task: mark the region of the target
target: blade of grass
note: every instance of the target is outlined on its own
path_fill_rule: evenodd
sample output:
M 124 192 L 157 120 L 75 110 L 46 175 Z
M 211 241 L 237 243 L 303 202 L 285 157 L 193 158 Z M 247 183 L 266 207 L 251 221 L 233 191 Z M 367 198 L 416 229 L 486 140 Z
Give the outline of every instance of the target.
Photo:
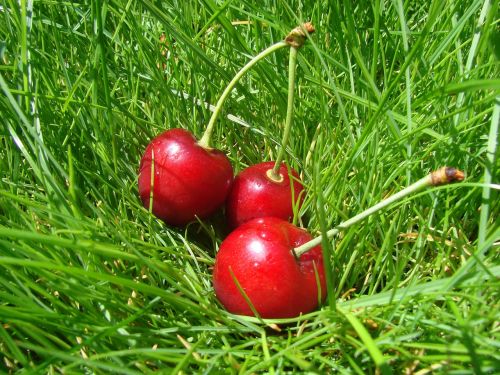
M 373 339 L 364 326 L 354 315 L 338 307 L 337 306 L 337 311 L 346 318 L 347 321 L 349 322 L 365 345 L 366 349 L 370 354 L 378 370 L 383 374 L 393 374 L 388 362 L 388 358 L 384 356 Z

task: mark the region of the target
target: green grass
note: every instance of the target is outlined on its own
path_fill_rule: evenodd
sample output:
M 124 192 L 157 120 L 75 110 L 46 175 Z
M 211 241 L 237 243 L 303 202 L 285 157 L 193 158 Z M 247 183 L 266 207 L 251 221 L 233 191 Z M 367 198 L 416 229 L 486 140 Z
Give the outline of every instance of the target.
M 161 371 L 177 373 L 416 373 L 495 373 L 500 371 L 499 338 L 499 188 L 497 152 L 500 100 L 498 1 L 276 1 L 104 1 L 2 0 L 0 8 L 0 373 L 111 373 L 134 374 Z M 295 118 L 285 160 L 300 172 L 308 192 L 298 223 L 316 236 L 446 164 L 466 171 L 466 182 L 423 191 L 345 231 L 328 242 L 331 290 L 325 306 L 310 314 L 283 322 L 229 315 L 214 298 L 210 271 L 219 245 L 227 233 L 220 217 L 182 229 L 167 227 L 142 207 L 137 190 L 137 168 L 147 141 L 167 128 L 182 127 L 201 137 L 217 99 L 236 72 L 256 54 L 281 39 L 302 20 L 312 21 L 317 31 L 299 53 Z M 256 162 L 274 160 L 286 115 L 288 51 L 284 48 L 257 65 L 238 83 L 214 129 L 213 145 L 226 153 L 237 171 Z M 165 32 L 168 48 L 159 42 Z

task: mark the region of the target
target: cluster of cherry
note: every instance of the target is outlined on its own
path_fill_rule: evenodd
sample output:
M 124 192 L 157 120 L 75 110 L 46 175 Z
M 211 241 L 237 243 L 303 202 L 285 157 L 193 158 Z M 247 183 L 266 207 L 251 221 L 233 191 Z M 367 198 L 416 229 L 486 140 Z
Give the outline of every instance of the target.
M 214 289 L 217 297 L 228 311 L 236 314 L 255 315 L 265 318 L 279 318 L 292 317 L 314 310 L 324 298 L 326 291 L 322 253 L 320 246 L 316 246 L 297 258 L 293 249 L 311 240 L 311 236 L 304 230 L 295 226 L 289 222 L 299 210 L 304 198 L 304 188 L 297 172 L 281 161 L 292 121 L 296 58 L 297 52 L 307 38 L 314 30 L 310 22 L 292 30 L 284 40 L 268 48 L 250 61 L 227 86 L 218 103 L 204 135 L 199 142 L 188 130 L 176 128 L 165 131 L 150 142 L 145 151 L 140 164 L 139 179 L 139 192 L 144 206 L 152 211 L 154 215 L 171 225 L 183 226 L 194 220 L 207 218 L 225 205 L 227 224 L 232 231 L 222 243 L 216 258 L 213 276 Z M 278 49 L 288 45 L 290 49 L 289 80 L 289 105 L 283 140 L 277 160 L 257 164 L 244 169 L 234 178 L 231 163 L 224 153 L 210 146 L 210 138 L 214 122 L 223 102 L 241 76 L 259 61 Z

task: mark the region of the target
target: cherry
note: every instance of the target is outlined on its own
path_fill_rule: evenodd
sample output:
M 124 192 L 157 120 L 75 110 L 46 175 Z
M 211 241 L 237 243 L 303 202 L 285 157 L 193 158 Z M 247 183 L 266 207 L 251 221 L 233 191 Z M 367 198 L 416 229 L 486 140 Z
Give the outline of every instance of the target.
M 281 163 L 279 170 L 279 180 L 275 180 L 270 174 L 276 162 L 263 162 L 249 167 L 245 169 L 236 176 L 226 202 L 226 215 L 229 227 L 235 228 L 243 223 L 255 218 L 270 216 L 280 218 L 287 221 L 293 218 L 294 209 L 294 205 L 300 208 L 304 198 L 304 188 L 300 181 L 298 173 L 292 169 L 289 172 L 285 164 Z M 290 181 L 290 173 L 292 177 L 292 189 Z
M 140 163 L 138 184 L 140 197 L 145 207 L 149 209 L 151 198 L 153 203 L 152 208 L 152 213 L 169 224 L 179 226 L 185 225 L 197 217 L 204 218 L 212 214 L 224 203 L 233 179 L 233 170 L 228 158 L 220 150 L 203 147 L 197 143 L 196 138 L 189 132 L 183 129 L 170 129 L 159 135 L 150 142 L 145 151 Z M 154 179 L 150 178 L 152 170 L 154 170 Z M 151 187 L 153 187 L 153 193 L 151 196 Z
M 288 222 L 274 217 L 267 217 L 252 220 L 242 225 L 232 232 L 222 243 L 216 257 L 213 275 L 213 283 L 216 296 L 228 311 L 235 314 L 254 316 L 253 311 L 246 299 L 247 297 L 261 318 L 290 318 L 313 311 L 326 296 L 326 286 L 321 246 L 317 246 L 309 250 L 297 259 L 293 253 L 294 248 L 311 240 L 310 234 Z M 244 291 L 245 297 L 240 289 Z

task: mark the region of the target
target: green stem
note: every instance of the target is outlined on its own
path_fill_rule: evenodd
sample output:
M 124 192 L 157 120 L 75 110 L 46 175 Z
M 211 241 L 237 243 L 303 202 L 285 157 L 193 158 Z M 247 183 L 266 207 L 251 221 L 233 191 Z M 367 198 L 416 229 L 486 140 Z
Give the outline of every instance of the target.
M 201 146 L 205 148 L 211 148 L 211 138 L 214 126 L 214 125 L 221 110 L 224 102 L 236 84 L 248 70 L 252 68 L 255 64 L 269 55 L 274 52 L 280 49 L 288 46 L 289 44 L 284 41 L 279 42 L 274 44 L 263 51 L 254 57 L 238 72 L 227 86 L 218 101 L 213 112 L 206 129 L 202 137 L 198 143 Z
M 435 186 L 457 181 L 463 180 L 464 176 L 463 172 L 449 167 L 443 167 L 421 179 L 404 189 L 384 200 L 355 216 L 341 223 L 337 226 L 325 233 L 327 238 L 331 238 L 340 232 L 357 223 L 374 213 L 409 195 L 418 191 L 423 188 L 430 186 Z M 295 255 L 298 259 L 303 254 L 321 243 L 323 239 L 323 236 L 319 236 L 306 243 L 293 249 Z
M 293 122 L 294 107 L 293 106 L 294 101 L 295 85 L 296 68 L 297 62 L 298 48 L 291 46 L 290 50 L 289 61 L 289 78 L 288 93 L 287 112 L 283 136 L 280 149 L 273 169 L 270 176 L 273 180 L 277 181 L 281 181 L 283 177 L 279 175 L 280 166 L 285 154 L 285 150 L 288 144 L 290 132 Z

